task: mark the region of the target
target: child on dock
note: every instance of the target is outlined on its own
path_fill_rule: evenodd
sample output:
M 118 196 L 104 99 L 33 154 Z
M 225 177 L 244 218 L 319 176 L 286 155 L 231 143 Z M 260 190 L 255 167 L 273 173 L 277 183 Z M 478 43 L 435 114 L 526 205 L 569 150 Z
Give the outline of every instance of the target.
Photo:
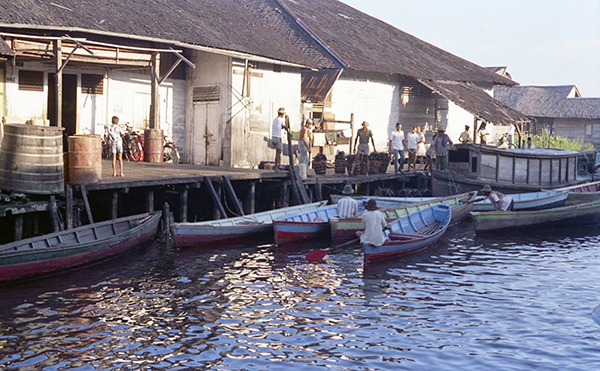
M 116 116 L 112 116 L 112 125 L 108 128 L 110 143 L 111 145 L 112 161 L 113 177 L 117 177 L 116 165 L 116 161 L 118 158 L 120 170 L 120 176 L 124 178 L 123 162 L 122 158 L 123 150 L 123 144 L 122 133 L 121 129 L 119 125 L 119 118 Z

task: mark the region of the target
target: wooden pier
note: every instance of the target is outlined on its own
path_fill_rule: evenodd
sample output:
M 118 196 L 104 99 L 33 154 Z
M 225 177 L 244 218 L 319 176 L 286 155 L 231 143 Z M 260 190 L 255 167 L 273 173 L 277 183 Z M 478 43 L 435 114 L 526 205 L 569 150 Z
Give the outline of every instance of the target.
M 125 177 L 112 177 L 111 161 L 102 160 L 102 181 L 88 184 L 65 184 L 65 194 L 45 199 L 33 199 L 19 205 L 8 203 L 0 206 L 0 218 L 4 220 L 2 232 L 8 232 L 9 237 L 5 237 L 0 243 L 4 243 L 41 233 L 67 229 L 81 225 L 156 210 L 168 203 L 176 221 L 180 222 L 206 220 L 243 215 L 294 204 L 294 184 L 287 171 L 227 168 L 181 164 L 164 164 L 125 161 L 124 166 Z M 340 194 L 345 184 L 353 184 L 358 194 L 371 195 L 379 188 L 400 189 L 407 188 L 428 188 L 428 178 L 420 173 L 396 174 L 392 173 L 352 176 L 336 174 L 329 168 L 326 174 L 317 176 L 312 173 L 301 185 L 306 191 L 309 201 L 327 200 L 331 194 Z

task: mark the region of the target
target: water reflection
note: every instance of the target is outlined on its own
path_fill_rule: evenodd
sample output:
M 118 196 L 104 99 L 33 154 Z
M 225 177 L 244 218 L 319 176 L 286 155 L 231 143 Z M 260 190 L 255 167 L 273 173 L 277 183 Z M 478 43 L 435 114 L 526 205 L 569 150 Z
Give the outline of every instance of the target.
M 478 236 L 468 224 L 452 228 L 447 235 L 431 248 L 401 258 L 364 266 L 359 246 L 333 252 L 320 264 L 308 263 L 303 257 L 312 249 L 325 247 L 328 242 L 283 248 L 270 245 L 201 249 L 167 252 L 148 246 L 114 261 L 72 273 L 0 288 L 0 367 L 66 369 L 84 367 L 99 369 L 155 368 L 250 369 L 326 367 L 351 370 L 362 369 L 591 369 L 600 363 L 595 351 L 600 344 L 595 321 L 599 298 L 597 292 L 600 235 L 593 228 L 514 236 Z

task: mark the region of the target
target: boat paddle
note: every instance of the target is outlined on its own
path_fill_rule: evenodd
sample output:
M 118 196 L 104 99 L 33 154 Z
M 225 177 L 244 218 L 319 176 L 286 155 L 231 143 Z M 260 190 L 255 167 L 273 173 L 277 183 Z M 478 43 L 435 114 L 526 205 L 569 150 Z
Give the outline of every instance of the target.
M 307 261 L 318 261 L 323 260 L 324 257 L 329 253 L 336 250 L 349 246 L 353 244 L 357 244 L 359 240 L 353 239 L 352 240 L 342 244 L 326 249 L 314 250 L 308 253 L 307 253 L 306 257 L 305 257 Z

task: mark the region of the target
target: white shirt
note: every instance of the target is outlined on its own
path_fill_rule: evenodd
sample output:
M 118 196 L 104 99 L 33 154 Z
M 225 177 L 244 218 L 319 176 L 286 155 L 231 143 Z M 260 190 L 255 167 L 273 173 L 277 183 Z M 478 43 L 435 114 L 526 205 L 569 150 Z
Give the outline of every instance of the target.
M 499 210 L 497 211 L 507 211 L 510 206 L 512 199 L 511 197 L 507 195 L 503 195 L 503 197 L 500 197 L 498 193 L 494 192 L 493 192 L 491 193 L 490 193 L 489 197 L 493 204 L 498 203 Z
M 339 200 L 337 204 L 338 218 L 348 218 L 356 216 L 358 212 L 358 202 L 350 196 L 346 196 Z
M 285 126 L 285 118 L 283 117 L 277 117 L 273 120 L 272 129 L 272 138 L 282 138 L 282 127 Z
M 383 245 L 386 239 L 383 234 L 383 229 L 387 224 L 386 220 L 383 214 L 380 211 L 377 210 L 373 211 L 365 211 L 362 215 L 362 220 L 366 228 L 365 232 L 362 234 L 360 239 L 361 243 L 368 243 L 375 246 L 379 246 Z
M 403 142 L 405 138 L 405 134 L 402 130 L 398 131 L 396 130 L 391 133 L 390 139 L 392 144 L 392 149 L 395 150 L 404 150 L 404 146 Z
M 122 132 L 120 126 L 117 124 L 111 124 L 108 128 L 108 132 L 111 143 L 117 143 L 117 144 L 122 142 Z
M 408 146 L 409 150 L 416 150 L 418 146 L 418 142 L 419 136 L 417 133 L 409 133 L 408 136 Z

